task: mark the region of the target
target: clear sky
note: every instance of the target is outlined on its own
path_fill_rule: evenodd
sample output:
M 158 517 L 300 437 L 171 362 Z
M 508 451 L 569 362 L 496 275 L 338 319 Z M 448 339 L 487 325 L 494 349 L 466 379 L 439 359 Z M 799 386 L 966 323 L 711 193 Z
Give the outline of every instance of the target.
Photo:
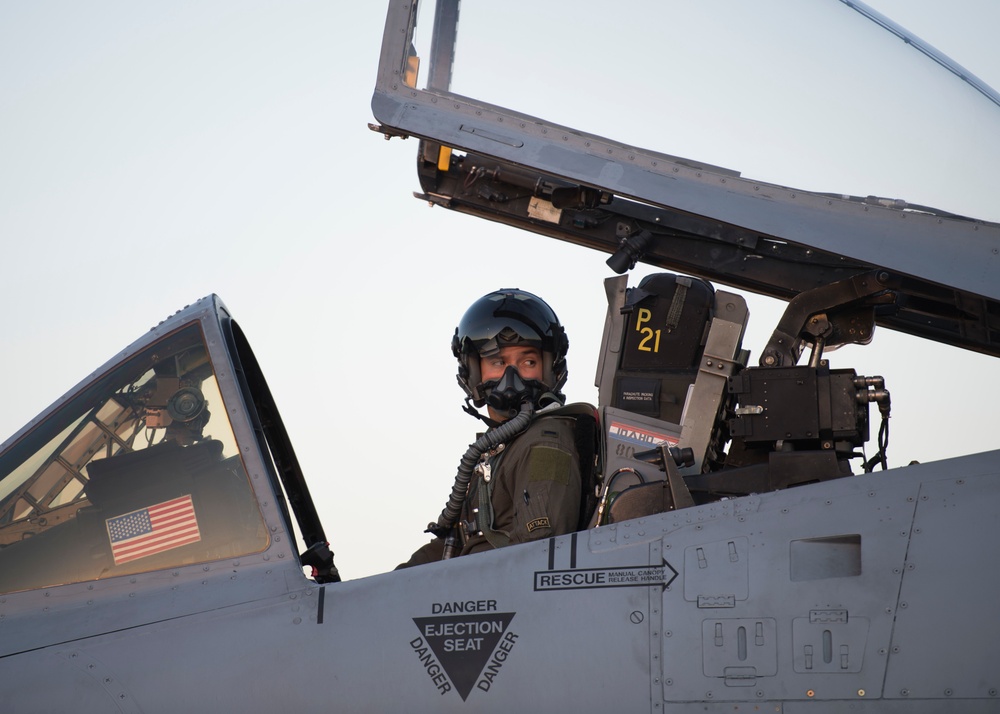
M 604 314 L 605 255 L 454 214 L 414 200 L 416 141 L 385 140 L 367 129 L 384 19 L 384 3 L 256 0 L 154 3 L 39 1 L 0 3 L 0 239 L 3 245 L 0 439 L 7 437 L 128 343 L 175 310 L 209 293 L 218 293 L 242 325 L 268 378 L 345 577 L 354 578 L 390 569 L 424 540 L 422 528 L 439 513 L 477 423 L 463 413 L 449 343 L 459 316 L 474 299 L 497 287 L 522 287 L 548 299 L 571 335 L 569 398 L 597 402 L 593 384 Z M 998 161 L 996 111 L 925 59 L 915 79 L 864 49 L 875 43 L 907 48 L 835 0 L 719 1 L 712 16 L 701 2 L 635 3 L 638 14 L 617 25 L 595 4 L 589 31 L 574 35 L 576 52 L 558 53 L 551 43 L 568 33 L 550 17 L 545 40 L 534 41 L 526 25 L 493 26 L 492 43 L 460 45 L 462 92 L 480 85 L 504 99 L 522 96 L 541 111 L 558 95 L 555 120 L 671 153 L 739 169 L 746 175 L 796 187 L 887 195 L 998 220 L 992 171 Z M 830 354 L 832 365 L 884 376 L 894 398 L 890 466 L 996 447 L 990 410 L 999 395 L 992 360 L 879 330 L 873 345 Z M 992 35 L 1000 21 L 993 1 L 872 0 L 872 5 L 998 87 L 1000 62 Z M 781 311 L 775 302 L 750 295 L 751 327 L 745 342 L 755 362 Z M 960 124 L 930 138 L 920 122 L 957 103 L 978 107 Z M 849 106 L 825 103 L 833 85 L 863 84 L 873 96 Z M 607 47 L 637 71 L 615 73 L 579 47 Z M 750 76 L 776 83 L 771 94 L 743 91 Z M 798 161 L 781 164 L 777 145 L 791 136 Z M 916 194 L 898 195 L 897 174 L 920 179 Z M 663 68 L 647 85 L 624 89 L 649 67 Z M 896 113 L 871 109 L 874 96 L 896 100 Z M 654 5 L 671 13 L 669 22 L 651 23 L 646 12 Z M 815 47 L 827 47 L 827 65 L 810 64 Z M 475 25 L 481 7 L 467 0 L 468 22 Z M 710 69 L 715 85 L 689 76 Z M 784 36 L 793 52 L 774 55 Z M 863 119 L 879 122 L 877 131 L 858 126 Z

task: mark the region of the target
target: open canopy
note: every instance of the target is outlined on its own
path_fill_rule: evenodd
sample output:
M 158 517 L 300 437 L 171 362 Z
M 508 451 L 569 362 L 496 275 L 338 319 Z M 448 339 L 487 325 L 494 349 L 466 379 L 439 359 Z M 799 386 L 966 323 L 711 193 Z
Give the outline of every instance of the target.
M 879 308 L 879 325 L 991 354 L 1000 354 L 1000 287 L 994 277 L 1000 262 L 1000 231 L 987 173 L 1000 162 L 1000 107 L 988 83 L 923 40 L 893 23 L 871 23 L 872 9 L 859 4 L 782 2 L 684 7 L 671 3 L 626 3 L 612 14 L 596 2 L 461 4 L 456 0 L 417 3 L 391 2 L 372 109 L 385 134 L 421 137 L 418 170 L 425 200 L 610 253 L 612 267 L 624 271 L 637 260 L 786 300 L 814 288 L 874 272 L 893 294 L 892 304 Z

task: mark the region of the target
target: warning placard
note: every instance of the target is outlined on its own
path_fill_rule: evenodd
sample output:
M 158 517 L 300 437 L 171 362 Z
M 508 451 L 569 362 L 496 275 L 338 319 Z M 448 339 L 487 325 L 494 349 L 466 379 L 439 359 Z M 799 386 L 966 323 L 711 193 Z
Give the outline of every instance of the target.
M 633 566 L 593 569 L 580 569 L 535 571 L 534 576 L 534 591 L 620 587 L 669 586 L 679 574 L 665 561 L 663 565 Z
M 468 614 L 412 618 L 421 635 L 409 643 L 442 695 L 450 690 L 449 680 L 464 701 L 475 687 L 488 692 L 519 637 L 508 630 L 515 613 L 490 612 L 485 614 Z

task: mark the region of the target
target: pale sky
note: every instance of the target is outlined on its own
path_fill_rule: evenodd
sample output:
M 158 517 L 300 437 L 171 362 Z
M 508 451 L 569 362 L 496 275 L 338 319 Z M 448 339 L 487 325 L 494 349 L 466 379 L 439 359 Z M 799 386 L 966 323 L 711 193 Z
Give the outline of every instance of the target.
M 570 335 L 568 396 L 575 401 L 598 401 L 593 384 L 605 308 L 602 280 L 611 275 L 601 254 L 445 211 L 414 200 L 416 140 L 387 142 L 367 128 L 384 20 L 385 4 L 260 0 L 153 3 L 43 1 L 0 4 L 0 237 L 3 241 L 2 324 L 0 438 L 6 438 L 118 351 L 172 312 L 209 293 L 219 293 L 248 336 L 271 386 L 346 579 L 389 570 L 426 539 L 421 530 L 442 510 L 458 464 L 479 423 L 463 413 L 449 343 L 459 317 L 472 300 L 498 287 L 522 287 L 549 300 Z M 506 101 L 523 97 L 532 111 L 558 95 L 555 120 L 663 151 L 740 170 L 746 175 L 795 187 L 889 195 L 999 221 L 992 170 L 1000 156 L 995 129 L 999 110 L 924 59 L 912 77 L 889 73 L 873 94 L 900 97 L 900 113 L 825 103 L 837 84 L 853 85 L 883 70 L 864 49 L 875 43 L 907 48 L 835 0 L 718 1 L 707 20 L 702 2 L 655 3 L 672 13 L 669 25 L 653 25 L 644 14 L 618 25 L 596 11 L 600 26 L 576 42 L 601 43 L 637 71 L 617 72 L 587 53 L 559 53 L 549 44 L 494 26 L 493 45 L 460 44 L 462 92 L 480 85 Z M 1000 394 L 990 375 L 994 360 L 880 330 L 871 346 L 830 353 L 831 366 L 884 376 L 893 397 L 890 467 L 996 447 L 989 410 Z M 1000 10 L 991 1 L 872 0 L 872 5 L 998 87 L 1000 62 L 993 38 Z M 754 362 L 780 315 L 780 304 L 750 295 L 750 329 L 744 343 Z M 959 102 L 976 108 L 940 151 L 918 123 Z M 760 93 L 736 94 L 750 75 L 775 84 L 762 109 L 747 109 Z M 844 76 L 824 75 L 804 58 L 818 45 Z M 779 58 L 767 30 L 792 38 L 790 59 Z M 799 162 L 772 161 L 790 136 Z M 708 70 L 726 86 L 688 79 L 694 70 Z M 652 66 L 656 86 L 627 87 Z M 539 20 L 529 24 L 555 38 L 567 33 Z M 462 9 L 474 25 L 480 6 L 467 0 Z M 639 61 L 642 48 L 655 50 L 656 63 Z M 880 129 L 859 127 L 867 112 Z M 631 284 L 651 269 L 639 266 Z

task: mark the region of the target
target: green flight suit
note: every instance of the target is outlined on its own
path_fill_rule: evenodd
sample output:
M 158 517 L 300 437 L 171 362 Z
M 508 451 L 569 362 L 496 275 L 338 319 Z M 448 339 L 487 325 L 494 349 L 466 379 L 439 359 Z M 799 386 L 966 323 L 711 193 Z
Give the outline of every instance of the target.
M 576 448 L 575 419 L 569 416 L 543 416 L 532 422 L 527 429 L 487 457 L 490 464 L 490 480 L 486 481 L 481 469 L 477 469 L 470 484 L 462 519 L 479 525 L 469 527 L 469 537 L 460 554 L 475 553 L 510 544 L 522 543 L 574 532 L 578 529 L 581 501 L 581 468 Z M 444 540 L 437 538 L 415 552 L 401 568 L 441 559 Z M 490 506 L 492 510 L 492 528 L 488 527 Z

